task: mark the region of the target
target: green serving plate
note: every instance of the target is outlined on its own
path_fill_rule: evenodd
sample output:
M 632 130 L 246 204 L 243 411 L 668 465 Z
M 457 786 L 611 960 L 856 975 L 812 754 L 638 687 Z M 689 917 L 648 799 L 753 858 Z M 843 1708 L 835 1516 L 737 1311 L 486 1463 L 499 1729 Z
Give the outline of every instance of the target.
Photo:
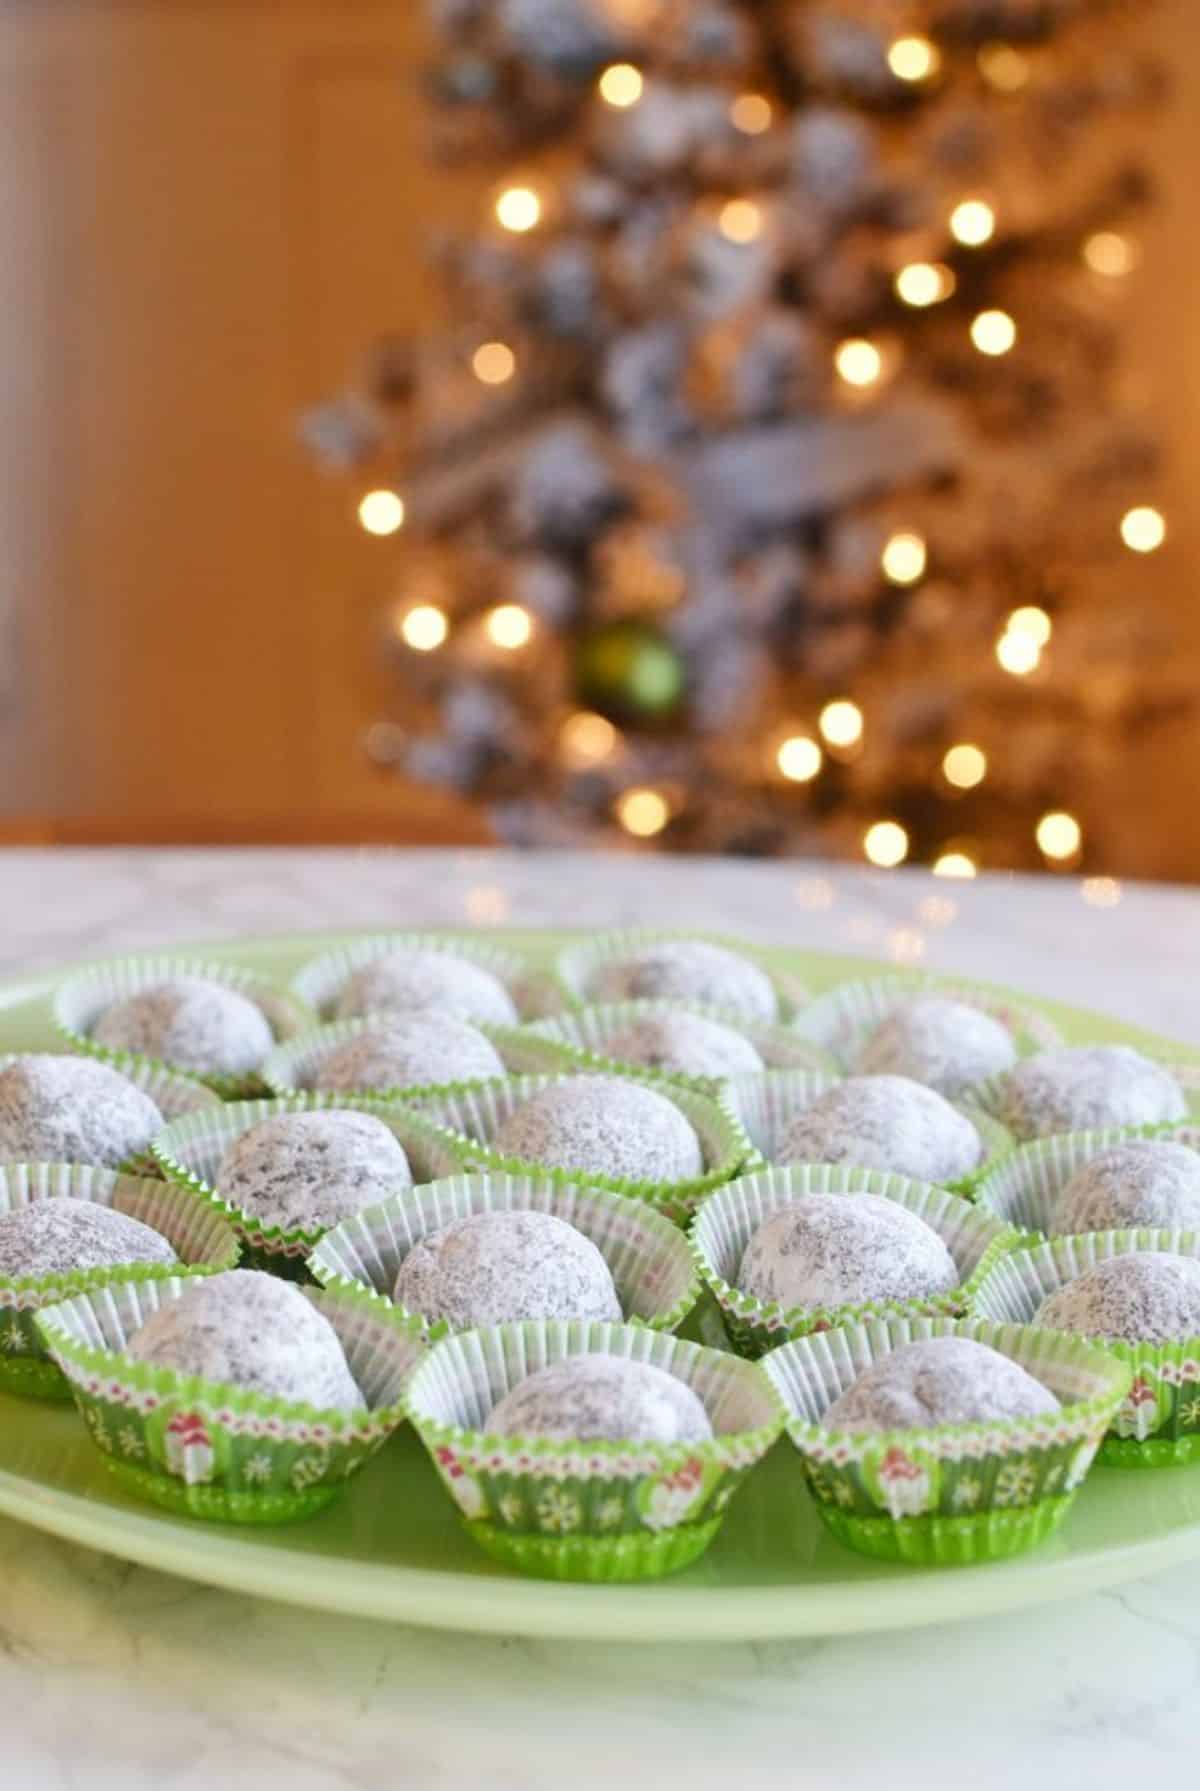
M 924 1570 L 874 1561 L 841 1548 L 820 1525 L 791 1442 L 782 1440 L 741 1489 L 710 1552 L 669 1581 L 633 1586 L 575 1585 L 524 1579 L 496 1567 L 463 1535 L 433 1468 L 409 1426 L 391 1440 L 335 1505 L 308 1522 L 269 1530 L 212 1525 L 159 1512 L 123 1494 L 73 1410 L 0 1396 L 0 1512 L 71 1540 L 169 1573 L 318 1609 L 459 1630 L 619 1641 L 723 1641 L 896 1629 L 1033 1605 L 1119 1583 L 1200 1555 L 1200 1464 L 1136 1477 L 1095 1469 L 1060 1535 L 1030 1556 L 977 1568 Z M 284 982 L 317 951 L 342 942 L 347 935 L 294 935 L 196 947 Z M 0 1052 L 56 1046 L 47 1004 L 50 977 L 0 989 Z M 1047 1002 L 1041 1004 L 1071 1040 L 1126 1041 L 1200 1063 L 1200 1052 L 1099 1016 Z M 887 968 L 851 958 L 777 951 L 780 968 L 797 972 L 814 991 Z M 566 941 L 563 935 L 497 934 L 544 960 Z

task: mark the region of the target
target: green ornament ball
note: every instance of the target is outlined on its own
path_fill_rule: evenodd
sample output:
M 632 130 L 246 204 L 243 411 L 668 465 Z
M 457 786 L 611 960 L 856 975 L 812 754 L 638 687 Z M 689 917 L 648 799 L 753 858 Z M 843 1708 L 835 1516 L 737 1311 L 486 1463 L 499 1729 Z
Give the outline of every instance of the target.
M 686 684 L 684 665 L 674 646 L 656 625 L 632 618 L 599 625 L 586 633 L 576 648 L 574 672 L 575 691 L 580 702 L 610 719 L 632 725 L 660 725 L 674 720 L 683 705 Z

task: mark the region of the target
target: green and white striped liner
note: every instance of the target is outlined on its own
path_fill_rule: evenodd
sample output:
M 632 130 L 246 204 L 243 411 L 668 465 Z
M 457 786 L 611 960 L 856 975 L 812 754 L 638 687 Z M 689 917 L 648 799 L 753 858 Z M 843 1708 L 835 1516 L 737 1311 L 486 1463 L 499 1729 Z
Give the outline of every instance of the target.
M 437 1343 L 410 1381 L 406 1408 L 470 1536 L 493 1558 L 524 1573 L 564 1580 L 608 1581 L 653 1579 L 688 1565 L 707 1549 L 739 1484 L 780 1434 L 784 1419 L 783 1403 L 759 1369 L 736 1358 L 641 1326 L 551 1321 L 498 1326 L 445 1338 Z M 684 1380 L 702 1400 L 716 1434 L 705 1442 L 667 1445 L 644 1442 L 571 1441 L 489 1434 L 483 1428 L 491 1410 L 512 1388 L 531 1375 L 571 1356 L 597 1352 L 654 1365 Z
M 152 1143 L 156 1158 L 167 1177 L 197 1190 L 218 1203 L 229 1218 L 243 1246 L 247 1265 L 265 1268 L 290 1279 L 304 1279 L 307 1258 L 326 1232 L 321 1226 L 281 1227 L 227 1201 L 216 1188 L 221 1163 L 236 1141 L 254 1126 L 280 1114 L 348 1110 L 367 1112 L 389 1128 L 405 1150 L 415 1182 L 430 1181 L 454 1172 L 458 1160 L 431 1128 L 413 1111 L 373 1099 L 334 1095 L 310 1094 L 283 1099 L 230 1104 L 185 1118 L 166 1128 Z
M 757 1023 L 729 1010 L 697 1003 L 680 1003 L 658 999 L 621 1002 L 570 1011 L 525 1027 L 528 1038 L 545 1043 L 545 1068 L 571 1068 L 615 1074 L 638 1073 L 712 1092 L 728 1078 L 667 1070 L 612 1057 L 607 1044 L 623 1028 L 663 1014 L 691 1013 L 729 1026 L 755 1046 L 767 1067 L 827 1072 L 835 1068 L 828 1054 L 786 1026 Z
M 1013 1325 L 914 1317 L 879 1319 L 802 1338 L 776 1351 L 761 1364 L 789 1407 L 788 1433 L 803 1459 L 806 1477 L 822 1521 L 838 1540 L 864 1555 L 919 1565 L 953 1566 L 1005 1559 L 1036 1546 L 1059 1530 L 1129 1383 L 1129 1370 L 1103 1351 L 1065 1334 Z M 871 1366 L 905 1344 L 943 1336 L 968 1336 L 1019 1363 L 1059 1397 L 1061 1410 L 1025 1418 L 863 1433 L 831 1431 L 823 1423 L 824 1412 Z
M 1102 1464 L 1125 1468 L 1160 1468 L 1200 1460 L 1200 1336 L 1162 1344 L 1091 1338 L 1128 1368 L 1132 1380 L 1099 1453 Z M 1104 1260 L 1135 1251 L 1158 1251 L 1200 1258 L 1200 1232 L 1145 1229 L 1068 1235 L 1015 1252 L 993 1266 L 977 1291 L 974 1312 L 989 1319 L 1021 1323 L 1034 1322 L 1044 1299 Z
M 417 951 L 438 953 L 470 963 L 494 976 L 507 989 L 519 1016 L 530 1017 L 544 1010 L 546 976 L 517 952 L 497 946 L 482 938 L 444 936 L 432 933 L 400 932 L 363 935 L 333 948 L 308 961 L 294 977 L 289 988 L 322 1021 L 335 1021 L 337 1001 L 350 977 L 365 966 L 396 952 Z
M 1062 1044 L 1062 1034 L 1053 1020 L 1033 1003 L 968 979 L 928 973 L 899 973 L 843 983 L 814 999 L 794 1023 L 796 1031 L 831 1054 L 839 1067 L 852 1072 L 863 1045 L 879 1025 L 899 1007 L 916 995 L 937 994 L 964 1002 L 989 1014 L 1008 1030 L 1021 1057 Z
M 564 1184 L 548 1177 L 497 1175 L 457 1176 L 405 1191 L 348 1219 L 326 1234 L 307 1260 L 310 1271 L 322 1285 L 365 1287 L 390 1301 L 403 1260 L 420 1240 L 456 1221 L 481 1213 L 539 1211 L 560 1218 L 592 1241 L 608 1264 L 625 1319 L 664 1331 L 675 1331 L 695 1304 L 700 1292 L 698 1268 L 684 1236 L 675 1224 L 643 1202 L 591 1187 Z M 444 1319 L 426 1327 L 431 1338 L 444 1335 L 450 1328 Z
M 262 1077 L 269 1090 L 280 1097 L 310 1091 L 322 1063 L 335 1050 L 352 1039 L 386 1024 L 388 1016 L 374 1015 L 311 1028 L 275 1050 L 263 1064 Z M 503 1028 L 467 1022 L 491 1042 L 507 1072 L 515 1074 L 539 1069 L 544 1060 L 541 1046 L 522 1027 Z M 441 1083 L 425 1083 L 356 1091 L 365 1096 L 414 1105 L 476 1085 L 481 1081 L 495 1078 L 468 1077 Z
M 421 1112 L 433 1122 L 458 1156 L 460 1169 L 507 1173 L 516 1176 L 542 1175 L 564 1187 L 581 1183 L 642 1200 L 678 1223 L 685 1223 L 705 1193 L 735 1176 L 753 1154 L 752 1146 L 734 1115 L 718 1100 L 689 1089 L 627 1072 L 622 1080 L 643 1081 L 675 1105 L 697 1132 L 705 1165 L 704 1174 L 670 1183 L 587 1173 L 505 1156 L 491 1143 L 504 1121 L 535 1094 L 568 1078 L 561 1074 L 527 1075 L 481 1083 L 424 1103 Z
M 972 1310 L 975 1291 L 992 1266 L 1011 1248 L 1019 1234 L 961 1197 L 940 1187 L 893 1174 L 844 1166 L 807 1165 L 769 1169 L 738 1179 L 717 1190 L 701 1205 L 689 1232 L 705 1283 L 715 1298 L 733 1349 L 754 1358 L 790 1339 L 875 1316 L 929 1314 L 962 1317 Z M 829 1308 L 789 1307 L 745 1293 L 736 1285 L 743 1253 L 753 1236 L 770 1217 L 800 1198 L 814 1193 L 850 1199 L 867 1193 L 893 1200 L 922 1220 L 943 1240 L 960 1273 L 960 1285 L 951 1291 L 913 1300 L 854 1303 Z
M 220 1097 L 211 1089 L 196 1079 L 147 1061 L 120 1067 L 120 1073 L 154 1102 L 164 1120 L 169 1122 L 186 1114 L 221 1106 Z M 136 1154 L 120 1166 L 121 1170 L 134 1176 L 161 1177 L 162 1171 L 150 1148 Z M 34 1053 L 0 1053 L 0 1071 L 28 1056 Z
M 29 1397 L 59 1400 L 71 1397 L 60 1371 L 48 1357 L 34 1318 L 39 1309 L 85 1292 L 126 1281 L 147 1282 L 178 1275 L 181 1267 L 198 1275 L 234 1268 L 239 1249 L 233 1230 L 212 1201 L 188 1190 L 157 1180 L 75 1164 L 11 1163 L 0 1165 L 0 1213 L 7 1214 L 39 1201 L 68 1198 L 102 1205 L 139 1220 L 164 1236 L 179 1258 L 179 1264 L 136 1263 L 41 1276 L 0 1276 L 0 1388 Z
M 109 1049 L 93 1039 L 93 1030 L 102 1015 L 113 1005 L 174 977 L 194 976 L 218 983 L 252 1000 L 265 1015 L 277 1041 L 286 1040 L 312 1024 L 312 1016 L 293 995 L 280 990 L 247 970 L 211 961 L 162 955 L 130 957 L 96 965 L 64 981 L 53 994 L 52 1011 L 57 1030 L 75 1049 L 107 1061 L 129 1076 L 137 1067 L 171 1068 L 143 1054 Z M 196 1078 L 224 1099 L 244 1098 L 262 1092 L 265 1085 L 258 1071 L 239 1074 L 197 1073 Z
M 697 940 L 722 947 L 757 965 L 771 981 L 778 999 L 778 1020 L 789 1025 L 812 999 L 807 985 L 793 972 L 780 969 L 765 953 L 746 941 L 689 929 L 632 928 L 599 935 L 564 949 L 555 962 L 555 974 L 563 994 L 563 1005 L 571 1009 L 594 1004 L 598 998 L 591 992 L 595 977 L 603 967 L 648 946 L 671 941 Z
M 1112 1147 L 1133 1139 L 1156 1138 L 1180 1143 L 1200 1152 L 1200 1126 L 1186 1122 L 1167 1126 L 1123 1127 L 1056 1135 L 1024 1144 L 1001 1159 L 983 1178 L 975 1191 L 978 1201 L 1003 1220 L 1030 1234 L 1030 1245 L 1047 1236 L 1056 1235 L 1053 1216 L 1060 1193 L 1080 1168 Z
M 799 1071 L 781 1070 L 731 1077 L 722 1086 L 720 1099 L 740 1120 L 763 1161 L 773 1162 L 781 1145 L 783 1133 L 794 1118 L 842 1079 L 838 1076 Z M 1011 1149 L 1013 1139 L 1001 1123 L 979 1108 L 951 1102 L 970 1121 L 980 1135 L 985 1155 L 976 1170 L 945 1185 L 969 1198 L 991 1164 Z
M 1178 1080 L 1184 1095 L 1188 1117 L 1200 1123 L 1200 1061 L 1179 1061 L 1164 1053 L 1138 1045 L 1140 1053 L 1166 1069 Z M 975 1084 L 962 1095 L 963 1108 L 980 1110 L 1002 1124 L 1007 1124 L 1006 1107 L 1008 1072 Z M 1125 1128 L 1127 1135 L 1135 1135 L 1139 1127 Z M 1015 1142 L 1031 1142 L 1021 1139 L 1019 1134 L 1012 1133 Z M 1078 1045 L 1087 1041 L 1072 1041 Z
M 355 1291 L 307 1288 L 300 1291 L 334 1326 L 367 1408 L 350 1414 L 266 1396 L 136 1360 L 125 1353 L 130 1340 L 157 1309 L 182 1295 L 189 1282 L 173 1278 L 109 1287 L 42 1310 L 37 1319 L 46 1346 L 68 1380 L 73 1397 L 110 1470 L 127 1490 L 173 1512 L 219 1521 L 270 1524 L 308 1517 L 333 1500 L 346 1482 L 403 1422 L 405 1386 L 423 1349 L 419 1326 Z

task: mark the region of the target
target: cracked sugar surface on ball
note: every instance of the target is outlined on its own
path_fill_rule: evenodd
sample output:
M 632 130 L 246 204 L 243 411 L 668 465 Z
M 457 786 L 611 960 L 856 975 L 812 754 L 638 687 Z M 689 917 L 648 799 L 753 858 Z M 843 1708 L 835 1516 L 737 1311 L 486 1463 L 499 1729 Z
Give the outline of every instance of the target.
M 952 1097 L 971 1084 L 1013 1067 L 1018 1057 L 1011 1033 L 997 1020 L 980 1008 L 941 995 L 922 995 L 902 1002 L 871 1032 L 858 1051 L 853 1067 L 861 1074 L 897 1073 Z
M 498 1025 L 514 1025 L 520 1019 L 514 1001 L 500 979 L 480 965 L 445 952 L 415 949 L 393 951 L 360 967 L 349 977 L 336 1003 L 337 1018 L 352 1018 L 372 1013 L 450 1012 L 479 1022 Z
M 680 1074 L 714 1077 L 761 1071 L 764 1067 L 763 1059 L 752 1042 L 732 1027 L 682 1008 L 674 1012 L 641 1016 L 611 1034 L 601 1044 L 606 1057 Z
M 31 1161 L 76 1163 L 115 1169 L 145 1150 L 165 1124 L 157 1105 L 115 1068 L 85 1056 L 30 1054 L 0 1069 L 0 1161 Z
M 689 1386 L 668 1372 L 650 1364 L 597 1352 L 569 1357 L 528 1377 L 511 1390 L 493 1409 L 484 1428 L 487 1432 L 545 1437 L 559 1440 L 670 1443 L 698 1443 L 712 1438 L 712 1426 L 702 1402 Z
M 320 1091 L 339 1093 L 385 1091 L 394 1088 L 440 1085 L 465 1080 L 504 1076 L 506 1067 L 491 1042 L 476 1027 L 455 1015 L 430 1012 L 386 1019 L 370 1025 L 330 1050 L 318 1065 L 311 1086 Z
M 968 1338 L 947 1336 L 904 1345 L 872 1365 L 821 1417 L 821 1426 L 834 1430 L 863 1432 L 1022 1418 L 1060 1410 L 1057 1396 L 1016 1362 L 988 1346 Z
M 974 1125 L 938 1092 L 908 1078 L 894 1075 L 853 1076 L 827 1090 L 785 1126 L 774 1157 L 780 1165 L 807 1163 L 847 1164 L 890 1171 L 934 1183 L 954 1180 L 976 1169 L 983 1155 L 982 1141 Z
M 752 1020 L 770 1022 L 777 1018 L 778 1003 L 771 980 L 757 964 L 728 949 L 705 941 L 680 939 L 652 943 L 601 965 L 593 975 L 588 992 L 588 1000 L 667 999 L 723 1008 Z
M 1007 1076 L 1003 1099 L 1003 1116 L 1012 1131 L 1023 1139 L 1066 1132 L 1179 1120 L 1187 1115 L 1183 1090 L 1169 1070 L 1130 1046 L 1070 1046 L 1038 1054 L 1022 1061 Z
M 252 1127 L 235 1141 L 220 1164 L 214 1187 L 221 1198 L 269 1223 L 283 1227 L 327 1227 L 413 1185 L 407 1153 L 391 1129 L 374 1115 L 350 1110 L 276 1114 Z
M 821 1308 L 874 1301 L 915 1299 L 945 1293 L 960 1285 L 962 1276 L 945 1242 L 930 1226 L 899 1203 L 873 1194 L 819 1194 L 800 1197 L 769 1217 L 755 1232 L 743 1252 L 737 1278 L 738 1289 L 759 1299 L 791 1307 Z
M 41 1277 L 139 1263 L 173 1265 L 179 1260 L 169 1241 L 153 1228 L 131 1216 L 87 1200 L 64 1197 L 38 1200 L 0 1216 L 0 1275 L 8 1277 Z
M 333 1326 L 294 1285 L 258 1271 L 238 1269 L 193 1282 L 180 1296 L 163 1304 L 128 1342 L 125 1352 L 137 1360 L 267 1396 L 342 1411 L 360 1410 L 364 1404 Z
M 1142 1251 L 1118 1255 L 1105 1260 L 1048 1296 L 1031 1322 L 1049 1328 L 1129 1342 L 1158 1343 L 1200 1336 L 1200 1260 L 1166 1252 Z
M 1080 1167 L 1061 1190 L 1052 1211 L 1052 1229 L 1057 1234 L 1144 1227 L 1200 1229 L 1200 1154 L 1180 1143 L 1164 1139 L 1132 1139 L 1103 1151 Z
M 700 1140 L 685 1115 L 665 1096 L 642 1084 L 599 1075 L 579 1075 L 540 1090 L 505 1119 L 492 1140 L 493 1147 L 506 1157 L 541 1165 L 631 1181 L 677 1182 L 701 1175 L 705 1165 Z
M 113 1004 L 103 1013 L 93 1029 L 93 1038 L 108 1049 L 133 1052 L 161 1061 L 183 1071 L 205 1074 L 242 1074 L 256 1069 L 273 1048 L 274 1036 L 264 1012 L 241 992 L 208 978 L 186 975 L 168 979 Z
M 433 1321 L 446 1320 L 455 1330 L 509 1321 L 545 1319 L 619 1321 L 623 1315 L 610 1270 L 601 1252 L 591 1240 L 559 1217 L 539 1211 L 474 1213 L 422 1238 L 403 1261 L 393 1292 L 397 1302 Z

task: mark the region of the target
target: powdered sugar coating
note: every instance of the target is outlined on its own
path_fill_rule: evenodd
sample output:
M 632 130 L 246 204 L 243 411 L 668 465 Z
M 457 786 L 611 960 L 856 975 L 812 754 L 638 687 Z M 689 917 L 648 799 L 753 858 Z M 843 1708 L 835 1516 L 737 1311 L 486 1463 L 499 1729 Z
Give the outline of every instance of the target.
M 318 1067 L 311 1084 L 317 1090 L 338 1093 L 381 1091 L 398 1088 L 447 1084 L 462 1080 L 504 1076 L 505 1067 L 493 1045 L 476 1027 L 455 1015 L 430 1012 L 380 1020 L 332 1049 Z
M 234 1142 L 219 1166 L 214 1187 L 225 1200 L 267 1222 L 282 1227 L 333 1227 L 342 1219 L 413 1185 L 406 1151 L 390 1128 L 374 1115 L 348 1110 L 276 1114 L 250 1128 Z
M 1060 1234 L 1143 1227 L 1185 1229 L 1200 1228 L 1200 1154 L 1182 1144 L 1164 1139 L 1134 1139 L 1115 1145 L 1092 1158 L 1077 1171 L 1060 1191 L 1052 1216 L 1053 1231 Z
M 769 1022 L 777 1018 L 778 1002 L 769 977 L 755 963 L 728 949 L 706 941 L 681 939 L 650 943 L 598 967 L 588 990 L 589 1000 L 667 999 L 705 1004 L 743 1014 L 749 1019 Z
M 361 1410 L 365 1402 L 352 1376 L 333 1325 L 292 1284 L 258 1271 L 237 1269 L 191 1283 L 179 1296 L 160 1307 L 128 1342 L 127 1353 L 135 1359 L 263 1395 L 341 1411 Z
M 954 1097 L 967 1086 L 1013 1067 L 1018 1057 L 1010 1032 L 997 1020 L 976 1006 L 944 996 L 926 993 L 900 1003 L 865 1040 L 857 1054 L 854 1067 L 862 1074 L 900 1074 L 933 1088 L 947 1097 Z
M 471 1214 L 419 1240 L 402 1263 L 394 1290 L 396 1301 L 432 1321 L 446 1320 L 455 1330 L 517 1320 L 546 1319 L 620 1321 L 622 1310 L 608 1265 L 594 1242 L 557 1216 L 538 1211 L 504 1211 Z
M 1058 1398 L 1019 1364 L 986 1345 L 965 1337 L 948 1336 L 906 1344 L 875 1363 L 823 1414 L 822 1425 L 834 1431 L 865 1432 L 1022 1418 L 1060 1410 Z
M 962 1277 L 942 1238 L 918 1216 L 896 1202 L 871 1194 L 821 1194 L 802 1196 L 777 1211 L 757 1229 L 744 1250 L 737 1278 L 738 1289 L 759 1299 L 791 1307 L 821 1308 L 866 1302 L 915 1299 L 945 1293 L 960 1285 Z
M 935 1183 L 956 1180 L 977 1167 L 983 1155 L 983 1145 L 975 1126 L 934 1090 L 903 1076 L 853 1076 L 829 1089 L 787 1125 L 774 1158 L 781 1165 L 800 1163 L 844 1163 L 890 1171 Z
M 140 1220 L 94 1202 L 62 1197 L 32 1202 L 0 1215 L 0 1275 L 11 1277 L 40 1277 L 137 1263 L 176 1264 L 178 1257 L 165 1237 Z
M 711 1439 L 714 1431 L 703 1405 L 691 1388 L 669 1372 L 650 1364 L 597 1353 L 569 1357 L 528 1377 L 511 1390 L 491 1411 L 484 1430 L 509 1435 L 539 1436 L 565 1441 L 653 1442 L 658 1444 L 695 1443 Z
M 139 1053 L 186 1072 L 205 1074 L 244 1074 L 257 1068 L 273 1048 L 274 1038 L 266 1016 L 252 1000 L 234 989 L 204 977 L 183 975 L 167 979 L 113 1004 L 101 1016 L 93 1029 L 94 1040 L 109 1049 Z
M 1035 1055 L 1018 1064 L 1007 1076 L 1003 1104 L 1005 1121 L 1017 1136 L 1026 1139 L 1064 1132 L 1163 1122 L 1184 1118 L 1187 1105 L 1181 1088 L 1170 1071 L 1127 1045 L 1063 1047 Z
M 718 1077 L 763 1070 L 764 1063 L 754 1044 L 734 1028 L 704 1016 L 681 1009 L 674 1012 L 643 1016 L 620 1028 L 603 1042 L 604 1054 L 616 1060 L 688 1075 Z
M 500 1025 L 516 1024 L 520 1015 L 503 982 L 481 966 L 445 952 L 400 948 L 363 965 L 350 976 L 337 1000 L 336 1015 L 344 1019 L 374 1013 L 450 1012 L 478 1022 Z
M 677 1182 L 703 1174 L 704 1161 L 699 1138 L 681 1111 L 663 1095 L 644 1085 L 601 1075 L 579 1075 L 544 1088 L 515 1110 L 499 1127 L 492 1142 L 502 1155 L 536 1164 L 627 1180 Z
M 1200 1337 L 1200 1260 L 1165 1252 L 1144 1251 L 1118 1255 L 1101 1262 L 1045 1299 L 1032 1322 L 1040 1326 L 1101 1338 L 1153 1343 Z
M 0 1161 L 69 1162 L 115 1168 L 143 1152 L 164 1125 L 162 1114 L 150 1097 L 110 1066 L 85 1056 L 30 1054 L 0 1069 Z

